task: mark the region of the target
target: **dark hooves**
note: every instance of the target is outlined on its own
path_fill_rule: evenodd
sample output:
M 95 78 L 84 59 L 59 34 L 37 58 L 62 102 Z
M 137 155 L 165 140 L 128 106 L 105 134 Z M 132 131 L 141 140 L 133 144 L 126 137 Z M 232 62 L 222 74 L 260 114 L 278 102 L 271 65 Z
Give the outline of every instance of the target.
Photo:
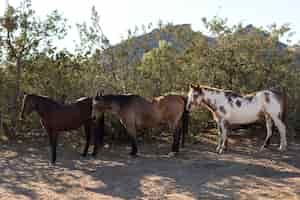
M 50 163 L 49 161 L 49 166 L 52 167 L 56 166 L 56 162 L 55 161 L 51 161 Z
M 97 154 L 97 152 L 93 152 L 92 155 L 93 158 L 96 158 Z
M 179 152 L 179 148 L 177 147 L 172 147 L 172 152 L 177 153 Z
M 86 157 L 87 155 L 87 153 L 82 153 L 81 155 L 82 157 Z
M 130 156 L 134 157 L 138 157 L 137 152 L 132 152 L 131 151 Z

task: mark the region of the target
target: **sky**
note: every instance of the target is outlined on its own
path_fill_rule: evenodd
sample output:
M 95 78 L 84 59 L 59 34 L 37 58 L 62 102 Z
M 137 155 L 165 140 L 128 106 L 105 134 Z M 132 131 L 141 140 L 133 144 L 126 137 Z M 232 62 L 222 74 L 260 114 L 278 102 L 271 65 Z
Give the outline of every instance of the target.
M 32 0 L 33 8 L 41 17 L 55 9 L 56 9 L 66 17 L 73 28 L 68 36 L 62 44 L 66 48 L 72 48 L 75 43 L 71 41 L 78 39 L 78 34 L 75 23 L 90 22 L 91 9 L 94 4 L 100 16 L 101 25 L 105 34 L 113 44 L 117 43 L 121 40 L 121 36 L 126 36 L 128 29 L 133 29 L 137 26 L 146 25 L 150 23 L 156 24 L 160 19 L 164 22 L 170 22 L 174 24 L 191 24 L 194 31 L 199 31 L 206 32 L 200 19 L 206 16 L 209 20 L 214 16 L 224 17 L 228 18 L 228 22 L 232 25 L 241 22 L 246 25 L 251 24 L 258 26 L 266 27 L 271 24 L 275 23 L 280 26 L 288 22 L 295 33 L 292 38 L 292 44 L 300 42 L 300 0 L 250 0 L 246 1 L 238 0 L 146 0 L 56 0 Z M 0 0 L 0 13 L 2 16 L 5 5 L 5 0 Z M 20 0 L 9 0 L 10 5 L 14 6 L 19 5 Z M 281 40 L 285 41 L 285 37 Z

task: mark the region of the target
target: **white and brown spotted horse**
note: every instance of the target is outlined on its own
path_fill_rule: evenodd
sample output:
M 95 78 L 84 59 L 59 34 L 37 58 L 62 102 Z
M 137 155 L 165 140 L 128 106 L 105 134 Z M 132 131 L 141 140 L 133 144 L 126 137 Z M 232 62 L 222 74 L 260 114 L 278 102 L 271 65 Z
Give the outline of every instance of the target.
M 279 150 L 284 151 L 287 145 L 286 136 L 286 126 L 285 122 L 286 106 L 286 94 L 273 90 L 264 90 L 251 94 L 245 95 L 237 94 L 231 91 L 214 88 L 206 86 L 191 84 L 188 95 L 187 110 L 189 110 L 195 105 L 199 105 L 203 104 L 213 113 L 214 119 L 217 123 L 218 127 L 218 145 L 216 149 L 217 153 L 222 153 L 225 147 L 227 138 L 228 126 L 235 124 L 249 124 L 259 120 L 263 115 L 266 121 L 267 133 L 263 146 L 260 148 L 263 149 L 268 145 L 272 132 L 273 122 L 278 129 L 280 134 L 280 145 Z

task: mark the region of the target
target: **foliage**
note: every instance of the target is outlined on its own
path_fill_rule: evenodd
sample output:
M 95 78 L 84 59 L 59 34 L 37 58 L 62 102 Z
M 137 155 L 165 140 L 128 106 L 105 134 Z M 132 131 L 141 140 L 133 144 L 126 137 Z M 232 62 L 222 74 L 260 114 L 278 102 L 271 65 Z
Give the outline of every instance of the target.
M 241 24 L 228 27 L 227 20 L 216 17 L 210 20 L 204 18 L 203 23 L 213 38 L 208 37 L 199 32 L 192 31 L 189 26 L 175 26 L 169 23 L 164 25 L 161 20 L 156 28 L 151 24 L 128 31 L 128 36 L 124 38 L 120 44 L 112 45 L 101 26 L 100 17 L 95 8 L 92 9 L 91 23 L 77 24 L 80 40 L 75 52 L 69 52 L 65 50 L 58 50 L 55 41 L 64 38 L 68 31 L 67 21 L 56 11 L 48 15 L 45 20 L 37 18 L 29 0 L 25 1 L 18 9 L 10 7 L 1 19 L 0 32 L 0 51 L 1 63 L 5 64 L 7 68 L 0 68 L 0 110 L 4 121 L 13 126 L 14 113 L 16 109 L 14 104 L 20 105 L 19 97 L 23 91 L 47 95 L 59 101 L 71 102 L 82 96 L 90 96 L 95 94 L 97 90 L 103 90 L 107 93 L 134 93 L 149 98 L 171 92 L 187 93 L 189 83 L 199 83 L 222 88 L 230 89 L 244 93 L 252 92 L 266 88 L 274 87 L 286 91 L 289 97 L 289 122 L 296 129 L 299 123 L 296 117 L 300 115 L 300 69 L 295 60 L 295 52 L 280 42 L 280 38 L 290 33 L 290 28 L 286 25 L 279 27 L 272 25 L 269 30 Z M 210 113 L 202 110 L 193 114 L 192 120 L 194 133 L 202 127 L 206 127 L 211 118 Z M 24 123 L 28 127 L 39 127 L 36 117 L 29 123 Z M 116 124 L 116 119 L 110 116 L 109 118 Z M 144 35 L 139 35 L 139 29 Z

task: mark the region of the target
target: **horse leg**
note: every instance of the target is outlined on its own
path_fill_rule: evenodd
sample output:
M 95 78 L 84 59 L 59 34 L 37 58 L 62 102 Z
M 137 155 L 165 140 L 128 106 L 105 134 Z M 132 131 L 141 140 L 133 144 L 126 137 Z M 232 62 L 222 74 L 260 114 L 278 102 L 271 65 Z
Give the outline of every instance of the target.
M 134 125 L 130 125 L 132 126 L 125 126 L 127 130 L 127 132 L 129 135 L 131 142 L 131 146 L 132 146 L 130 154 L 132 156 L 136 156 L 136 155 L 138 151 L 137 145 L 136 134 L 136 129 Z
M 91 129 L 94 136 L 94 147 L 92 155 L 94 158 L 97 155 L 100 141 L 99 129 L 97 124 L 96 123 L 92 123 L 92 125 Z
M 98 135 L 99 144 L 102 145 L 104 144 L 104 140 L 105 130 L 104 131 L 105 122 L 104 124 L 105 117 L 103 112 L 100 118 L 101 119 L 97 119 L 96 124 L 97 129 L 95 130 L 98 132 L 95 132 L 99 134 Z
M 176 152 L 177 153 L 179 152 L 180 142 L 181 128 L 177 127 L 179 128 L 174 128 L 173 131 L 173 139 L 172 152 Z
M 54 164 L 55 164 L 56 160 L 56 153 L 57 139 L 58 135 L 57 132 L 49 131 L 48 132 L 50 145 L 51 151 L 51 163 Z
M 223 153 L 227 139 L 227 129 L 225 120 L 221 120 L 220 124 L 222 132 L 221 130 L 221 136 L 222 140 L 220 148 L 218 152 L 218 153 L 222 154 L 220 153 Z
M 100 141 L 101 140 L 100 137 L 101 137 L 100 135 L 99 128 L 97 123 L 92 123 L 91 130 L 93 132 L 94 138 L 94 147 L 92 155 L 94 158 L 97 155 Z
M 131 143 L 132 149 L 130 153 L 130 155 L 135 156 L 136 156 L 138 151 L 136 137 L 132 136 L 130 136 Z
M 218 134 L 218 138 L 217 141 L 218 139 L 217 144 L 218 142 L 217 146 L 216 151 L 218 153 L 220 151 L 222 140 L 222 131 L 221 127 L 220 122 L 217 122 L 218 132 L 217 130 Z
M 181 134 L 182 136 L 181 142 L 181 146 L 183 149 L 185 145 L 185 141 L 188 133 L 188 123 L 189 113 L 186 111 L 184 111 L 181 118 L 182 122 Z
M 86 142 L 83 153 L 82 152 L 82 156 L 84 156 L 84 158 L 87 154 L 89 148 L 90 140 L 90 136 L 91 124 L 89 123 L 85 124 L 84 126 L 86 138 Z
M 280 120 L 282 119 L 279 119 L 279 117 L 272 115 L 274 116 L 271 116 L 273 120 L 275 125 L 278 129 L 280 134 L 280 145 L 279 150 L 282 151 L 286 150 L 287 145 L 286 132 L 286 128 L 285 124 Z
M 271 136 L 272 136 L 272 131 L 273 123 L 271 117 L 267 114 L 265 114 L 266 125 L 267 129 L 267 135 L 265 139 L 263 146 L 262 144 L 261 150 L 262 150 L 269 145 Z
M 185 143 L 186 135 L 184 128 L 180 128 L 180 133 L 179 133 L 181 136 L 181 147 L 184 148 L 185 147 Z
M 102 147 L 103 146 L 104 140 L 104 113 L 102 113 L 101 117 L 96 119 L 96 120 L 91 122 L 91 131 L 93 132 L 94 136 L 94 149 L 92 155 L 94 158 L 97 155 L 99 147 L 99 143 Z

